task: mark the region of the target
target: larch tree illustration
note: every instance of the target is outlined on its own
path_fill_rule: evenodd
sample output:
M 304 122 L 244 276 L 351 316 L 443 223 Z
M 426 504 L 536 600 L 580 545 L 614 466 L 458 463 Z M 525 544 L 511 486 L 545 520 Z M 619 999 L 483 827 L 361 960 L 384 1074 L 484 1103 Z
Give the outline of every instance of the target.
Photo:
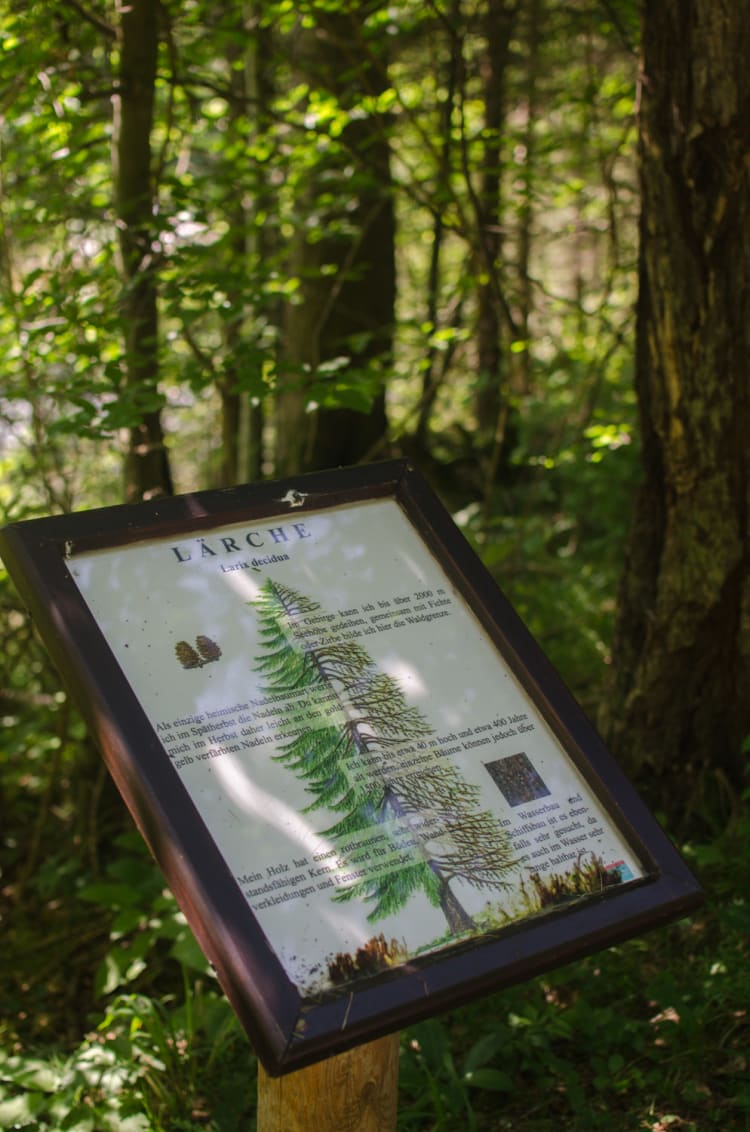
M 263 649 L 256 666 L 266 694 L 290 698 L 290 704 L 306 704 L 295 716 L 303 721 L 298 733 L 275 756 L 303 780 L 313 799 L 304 812 L 323 809 L 341 816 L 321 832 L 347 861 L 356 878 L 335 890 L 334 901 L 362 900 L 372 906 L 367 918 L 372 922 L 396 913 L 419 891 L 442 910 L 452 934 L 468 932 L 476 927 L 450 886 L 457 879 L 483 891 L 507 888 L 514 863 L 506 834 L 489 811 L 479 809 L 479 789 L 465 781 L 429 739 L 434 733 L 419 711 L 408 704 L 397 682 L 377 667 L 363 647 L 322 613 L 319 602 L 268 578 L 252 604 L 257 609 Z M 416 769 L 402 766 L 410 749 L 420 756 Z

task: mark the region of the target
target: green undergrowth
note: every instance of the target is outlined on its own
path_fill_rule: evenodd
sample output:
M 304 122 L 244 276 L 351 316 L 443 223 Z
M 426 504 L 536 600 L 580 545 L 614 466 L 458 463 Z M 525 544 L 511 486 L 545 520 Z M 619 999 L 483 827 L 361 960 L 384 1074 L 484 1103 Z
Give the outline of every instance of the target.
M 0 706 L 3 728 L 0 755 L 0 1127 L 55 1132 L 252 1132 L 256 1124 L 256 1065 L 252 1051 L 161 877 L 134 831 L 111 782 L 0 571 L 0 611 L 5 626 Z M 706 905 L 694 916 L 402 1032 L 398 1132 L 561 1132 L 706 1132 L 750 1129 L 750 903 L 750 816 L 746 794 L 731 823 L 704 843 L 682 847 L 708 892 Z M 586 509 L 588 530 L 583 533 L 553 509 L 486 524 L 477 513 L 464 514 L 464 528 L 586 708 L 596 704 L 611 627 L 613 556 L 621 552 L 623 531 L 614 540 L 607 507 Z M 585 567 L 576 553 L 576 539 L 586 534 Z
M 445 1019 L 431 1020 L 409 1032 L 401 1077 L 401 1127 L 405 1129 L 522 1129 L 535 1132 L 564 1128 L 663 1132 L 672 1127 L 688 1130 L 750 1128 L 750 1093 L 745 1052 L 747 1037 L 747 977 L 725 961 L 736 963 L 736 951 L 729 957 L 724 946 L 711 952 L 700 938 L 706 927 L 696 923 L 662 932 L 658 939 L 634 942 L 488 1000 Z
M 476 1003 L 447 1017 L 429 1020 L 403 1034 L 399 1129 L 552 1132 L 563 1128 L 586 1132 L 703 1132 L 710 1129 L 750 1129 L 750 1077 L 747 1052 L 750 1033 L 750 862 L 747 852 L 750 817 L 746 811 L 710 844 L 684 847 L 707 892 L 706 904 L 696 915 Z
M 707 845 L 685 847 L 707 890 L 707 903 L 696 915 L 402 1032 L 398 1132 L 522 1129 L 527 1132 L 573 1129 L 583 1132 L 695 1132 L 750 1128 L 750 1077 L 747 1060 L 750 996 L 750 867 L 745 849 L 750 832 L 747 814 Z M 0 1028 L 0 1128 L 96 1132 L 226 1132 L 255 1128 L 255 1060 L 245 1037 L 206 966 L 183 919 L 133 834 L 123 836 L 101 882 L 80 888 L 76 899 L 91 914 L 109 915 L 109 937 L 93 978 L 89 1015 L 78 1041 L 60 1041 L 53 1017 L 44 1029 L 20 1007 L 17 992 Z M 10 979 L 11 988 L 34 977 L 30 968 Z M 21 952 L 14 950 L 16 965 L 23 966 Z

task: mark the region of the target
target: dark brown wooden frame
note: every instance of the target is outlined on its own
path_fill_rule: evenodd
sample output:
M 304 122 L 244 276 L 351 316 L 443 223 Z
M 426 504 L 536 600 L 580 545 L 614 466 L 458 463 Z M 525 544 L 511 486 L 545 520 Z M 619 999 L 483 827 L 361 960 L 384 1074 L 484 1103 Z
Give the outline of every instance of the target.
M 0 553 L 72 695 L 102 751 L 113 778 L 269 1074 L 285 1073 L 617 942 L 694 910 L 703 896 L 690 871 L 635 792 L 540 649 L 421 475 L 405 461 L 310 474 L 293 480 L 198 493 L 22 522 L 0 530 Z M 647 871 L 640 882 L 606 890 L 606 894 L 453 947 L 311 1001 L 303 999 L 282 968 L 68 571 L 70 554 L 213 529 L 248 520 L 331 508 L 379 498 L 395 499 L 481 624 Z

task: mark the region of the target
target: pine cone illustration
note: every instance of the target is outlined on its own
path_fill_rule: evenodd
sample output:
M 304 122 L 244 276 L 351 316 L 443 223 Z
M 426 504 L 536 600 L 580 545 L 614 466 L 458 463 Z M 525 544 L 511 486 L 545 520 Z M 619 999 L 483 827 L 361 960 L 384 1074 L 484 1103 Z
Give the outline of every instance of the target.
M 204 635 L 199 635 L 196 639 L 196 645 L 199 653 L 204 663 L 207 663 L 218 660 L 222 655 L 220 647 L 210 638 Z
M 175 646 L 175 652 L 178 659 L 183 668 L 190 669 L 202 666 L 203 662 L 197 652 L 187 641 L 179 641 Z

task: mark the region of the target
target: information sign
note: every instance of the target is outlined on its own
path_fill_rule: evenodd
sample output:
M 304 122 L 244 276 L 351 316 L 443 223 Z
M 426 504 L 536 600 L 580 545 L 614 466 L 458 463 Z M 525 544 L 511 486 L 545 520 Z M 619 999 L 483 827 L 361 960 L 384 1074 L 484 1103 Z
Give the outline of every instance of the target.
M 512 609 L 418 473 L 405 462 L 392 463 L 17 524 L 0 534 L 2 554 L 105 754 L 110 770 L 269 1073 L 285 1072 L 690 911 L 701 899 L 698 887 Z

